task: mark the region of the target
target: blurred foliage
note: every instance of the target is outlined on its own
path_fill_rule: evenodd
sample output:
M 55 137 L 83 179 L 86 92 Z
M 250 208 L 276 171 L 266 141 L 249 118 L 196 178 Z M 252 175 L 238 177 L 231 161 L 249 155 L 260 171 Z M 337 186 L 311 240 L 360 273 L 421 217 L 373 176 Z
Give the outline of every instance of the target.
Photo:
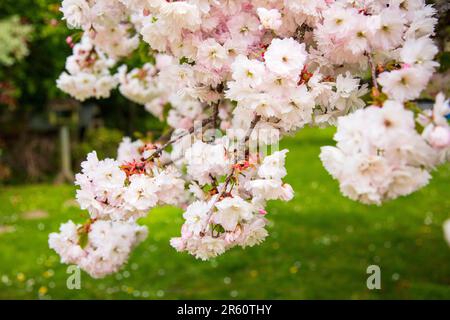
M 85 161 L 86 154 L 94 150 L 96 151 L 99 158 L 115 158 L 117 155 L 117 147 L 121 140 L 123 136 L 123 132 L 119 130 L 115 129 L 111 129 L 104 127 L 89 130 L 84 140 L 81 142 L 73 146 L 73 153 L 74 161 L 77 168 L 81 161 Z
M 443 92 L 446 96 L 450 96 L 450 87 L 449 83 L 450 77 L 450 27 L 449 23 L 450 19 L 450 2 L 447 0 L 426 1 L 433 5 L 437 11 L 438 23 L 436 27 L 435 40 L 439 48 L 439 52 L 436 58 L 440 65 L 438 72 L 434 74 L 426 89 L 422 95 L 422 98 L 432 100 L 439 92 Z
M 21 24 L 19 16 L 15 15 L 0 21 L 0 42 L 2 45 L 0 48 L 0 65 L 9 66 L 13 65 L 17 61 L 19 61 L 29 54 L 27 43 L 31 40 L 31 32 L 33 31 L 33 27 L 25 24 Z
M 32 132 L 26 132 L 25 134 L 16 136 L 9 136 L 0 143 L 2 150 L 0 158 L 0 172 L 4 173 L 3 175 L 0 173 L 0 183 L 20 183 L 25 181 L 29 182 L 48 181 L 57 173 L 60 166 L 58 162 L 59 158 L 57 148 L 59 145 L 52 134 L 43 134 L 39 135 Z
M 0 97 L 4 97 L 0 102 L 0 146 L 2 153 L 0 160 L 0 171 L 4 172 L 0 179 L 11 176 L 12 181 L 37 180 L 29 175 L 42 175 L 38 180 L 47 179 L 49 172 L 57 173 L 59 167 L 57 163 L 57 152 L 47 153 L 37 148 L 29 148 L 26 141 L 45 141 L 46 149 L 49 142 L 53 143 L 53 149 L 58 149 L 57 126 L 50 121 L 51 115 L 49 105 L 60 99 L 72 99 L 56 87 L 56 80 L 65 67 L 65 60 L 71 53 L 71 49 L 66 42 L 68 35 L 76 38 L 80 31 L 68 29 L 60 11 L 61 0 L 0 0 L 0 21 L 7 19 L 15 19 L 21 23 L 15 25 L 31 28 L 29 35 L 31 39 L 27 42 L 29 54 L 20 61 L 6 66 L 0 62 Z M 98 101 L 85 101 L 99 105 L 99 113 L 93 123 L 87 127 L 86 138 L 81 141 L 72 141 L 74 152 L 74 163 L 78 163 L 91 149 L 97 149 L 100 156 L 111 156 L 115 154 L 120 133 L 135 137 L 134 133 L 152 131 L 154 135 L 159 135 L 165 126 L 147 113 L 143 107 L 130 102 L 114 91 L 111 98 Z M 126 64 L 131 68 L 152 60 L 148 45 L 142 44 Z M 19 155 L 22 148 L 33 151 L 37 154 L 30 154 L 28 160 L 32 165 L 17 162 L 13 159 Z M 79 136 L 80 124 L 74 123 L 71 128 L 72 137 Z M 0 34 L 0 50 L 5 50 L 5 46 Z M 11 142 L 12 139 L 23 142 L 20 146 Z M 14 29 L 12 34 L 17 33 L 18 27 Z M 96 129 L 100 125 L 105 129 Z M 42 161 L 46 158 L 50 161 Z
M 66 56 L 71 52 L 64 40 L 71 31 L 66 28 L 65 23 L 60 21 L 61 17 L 59 10 L 60 0 L 1 0 L 0 5 L 0 21 L 7 21 L 13 25 L 0 25 L 0 43 L 1 51 L 13 49 L 16 57 L 24 57 L 20 61 L 0 63 L 0 145 L 3 145 L 0 161 L 1 170 L 4 174 L 0 176 L 0 180 L 10 177 L 15 181 L 25 177 L 29 180 L 41 180 L 50 172 L 55 172 L 55 159 L 52 155 L 56 147 L 55 138 L 47 134 L 39 135 L 32 133 L 30 124 L 37 115 L 45 118 L 47 104 L 51 99 L 64 96 L 55 86 L 55 79 L 64 67 Z M 27 49 L 21 48 L 15 41 L 11 44 L 11 37 L 21 41 L 26 34 Z
M 15 15 L 21 16 L 21 22 L 34 26 L 34 31 L 32 35 L 33 40 L 29 44 L 30 54 L 22 61 L 8 68 L 3 68 L 0 72 L 0 82 L 5 81 L 9 90 L 15 90 L 18 98 L 17 108 L 9 107 L 6 115 L 0 103 L 0 122 L 4 125 L 20 122 L 28 123 L 31 117 L 37 114 L 46 114 L 49 101 L 58 98 L 69 98 L 69 96 L 60 91 L 55 84 L 60 73 L 64 70 L 66 57 L 71 54 L 71 50 L 65 41 L 68 35 L 75 37 L 79 34 L 79 30 L 70 30 L 62 19 L 62 14 L 59 9 L 62 0 L 1 0 L 0 5 L 0 20 Z M 154 118 L 149 121 L 143 118 L 153 118 L 140 106 L 134 105 L 114 91 L 111 98 L 94 102 L 101 106 L 101 115 L 107 125 L 121 130 L 131 135 L 135 131 L 146 131 L 152 129 L 156 122 Z M 143 43 L 135 53 L 127 60 L 127 64 L 130 68 L 140 66 L 145 62 L 152 62 L 152 58 L 148 51 L 150 47 Z M 17 130 L 17 125 L 8 128 L 8 130 Z M 160 130 L 161 125 L 157 125 L 155 129 Z M 3 127 L 3 131 L 7 129 Z
M 4 151 L 4 146 L 1 144 L 0 145 L 0 186 L 2 182 L 3 181 L 10 178 L 11 174 L 11 170 L 8 166 L 3 163 Z M 1 143 L 1 141 L 0 142 Z
M 433 1 L 427 1 L 433 4 L 438 13 L 437 13 L 439 21 L 436 30 L 436 37 L 440 45 L 441 50 L 448 52 L 450 49 L 448 46 L 450 41 L 450 27 L 449 23 L 450 19 L 450 4 L 448 0 L 435 0 Z
M 2 68 L 0 75 L 0 80 L 5 80 L 13 86 L 17 92 L 18 99 L 17 104 L 20 108 L 10 110 L 18 113 L 12 118 L 16 121 L 27 118 L 31 112 L 44 112 L 48 100 L 62 95 L 53 82 L 64 67 L 66 55 L 70 54 L 70 49 L 64 41 L 66 37 L 71 32 L 61 20 L 61 15 L 59 11 L 60 0 L 1 0 L 0 5 L 0 20 L 11 16 L 20 15 L 21 23 L 33 26 L 32 40 L 29 44 L 30 53 L 24 60 L 8 68 Z
M 436 0 L 431 2 L 433 2 L 438 12 L 438 16 L 439 20 L 436 30 L 436 39 L 440 48 L 440 51 L 438 55 L 438 59 L 440 63 L 440 73 L 447 73 L 450 69 L 450 23 L 449 25 L 450 17 L 450 2 L 447 0 Z

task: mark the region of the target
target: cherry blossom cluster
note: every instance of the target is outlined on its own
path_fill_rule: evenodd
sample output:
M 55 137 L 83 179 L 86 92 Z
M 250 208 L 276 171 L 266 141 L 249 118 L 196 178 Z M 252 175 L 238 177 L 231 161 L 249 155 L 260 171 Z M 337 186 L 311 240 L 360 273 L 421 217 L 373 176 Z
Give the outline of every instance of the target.
M 337 126 L 336 145 L 323 147 L 320 157 L 327 171 L 339 182 L 342 193 L 349 198 L 368 204 L 376 204 L 412 193 L 428 183 L 432 170 L 449 158 L 450 148 L 449 103 L 442 94 L 437 95 L 433 109 L 422 110 L 417 101 L 439 64 L 434 60 L 438 50 L 432 39 L 436 22 L 435 10 L 423 0 L 233 0 L 227 1 L 205 0 L 168 1 L 162 0 L 63 0 L 61 10 L 69 27 L 82 30 L 81 42 L 73 46 L 73 55 L 67 59 L 66 70 L 58 81 L 59 88 L 78 99 L 107 97 L 114 88 L 131 101 L 144 106 L 150 113 L 167 123 L 171 133 L 154 141 L 125 138 L 119 146 L 117 159 L 99 160 L 94 152 L 89 154 L 76 178 L 78 203 L 89 212 L 89 222 L 79 226 L 70 223 L 62 226 L 61 233 L 51 235 L 50 245 L 62 256 L 63 262 L 79 264 L 92 275 L 105 275 L 118 269 L 126 260 L 129 250 L 118 259 L 102 257 L 106 272 L 97 272 L 84 264 L 78 256 L 94 257 L 90 250 L 98 251 L 102 247 L 95 244 L 94 225 L 104 222 L 111 226 L 129 224 L 130 233 L 137 229 L 137 219 L 146 215 L 151 208 L 163 204 L 177 205 L 184 210 L 180 237 L 173 238 L 170 243 L 178 251 L 187 252 L 201 260 L 213 258 L 236 246 L 245 248 L 261 243 L 268 236 L 266 202 L 270 200 L 288 201 L 295 195 L 290 185 L 283 181 L 286 175 L 285 160 L 288 150 L 266 152 L 268 146 L 277 145 L 281 138 L 306 126 Z M 138 237 L 125 246 L 129 249 L 142 238 Z M 117 237 L 112 226 L 106 238 Z M 136 65 L 137 54 L 142 62 Z
M 171 239 L 171 245 L 178 251 L 186 251 L 198 258 L 204 260 L 215 257 L 235 246 L 250 247 L 260 243 L 267 237 L 268 233 L 265 227 L 268 221 L 263 217 L 267 214 L 265 207 L 267 200 L 279 200 L 288 201 L 293 198 L 293 191 L 290 185 L 283 182 L 282 178 L 286 175 L 285 162 L 287 149 L 262 158 L 257 155 L 238 162 L 229 152 L 236 150 L 226 139 L 222 139 L 213 144 L 197 141 L 186 151 L 187 174 L 191 182 L 189 189 L 193 195 L 194 200 L 187 208 L 183 215 L 185 221 L 181 230 L 181 237 Z
M 119 83 L 119 90 L 122 95 L 128 99 L 138 104 L 144 105 L 151 102 L 162 94 L 162 92 L 159 88 L 159 84 L 155 75 L 157 70 L 153 64 L 147 63 L 140 68 L 136 68 L 127 73 L 127 65 L 122 65 L 119 69 L 118 75 Z
M 61 225 L 60 229 L 60 233 L 51 233 L 49 239 L 49 245 L 53 249 L 61 256 L 61 262 L 69 264 L 75 264 L 90 274 L 93 278 L 101 278 L 107 275 L 118 271 L 127 260 L 132 249 L 146 238 L 147 234 L 147 228 L 133 223 L 128 223 L 117 221 L 96 220 L 84 225 L 77 225 L 71 221 Z M 86 245 L 79 241 L 86 236 Z
M 115 61 L 96 48 L 89 36 L 83 36 L 81 41 L 73 46 L 73 53 L 66 61 L 66 68 L 67 72 L 63 72 L 57 80 L 57 84 L 58 88 L 69 94 L 78 100 L 83 101 L 91 97 L 100 98 L 106 98 L 110 96 L 110 92 L 117 86 L 117 81 L 111 73 L 109 69 L 115 64 Z
M 71 28 L 81 28 L 84 30 L 91 30 L 92 28 L 107 27 L 112 27 L 116 26 L 127 18 L 127 10 L 123 3 L 131 2 L 132 1 L 102 0 L 63 0 L 61 4 L 61 10 L 64 15 L 63 19 L 67 21 L 68 26 Z
M 195 120 L 203 119 L 203 106 L 201 102 L 187 95 L 181 95 L 177 94 L 181 87 L 176 82 L 174 83 L 171 75 L 173 67 L 173 57 L 166 54 L 155 54 L 155 64 L 146 63 L 141 67 L 135 68 L 128 72 L 127 66 L 123 65 L 119 67 L 118 72 L 116 76 L 119 82 L 119 90 L 122 95 L 132 101 L 138 104 L 144 105 L 146 110 L 162 120 L 163 118 L 164 107 L 169 103 L 171 107 L 168 113 L 167 122 L 171 127 L 187 129 L 191 127 Z
M 429 170 L 436 165 L 437 158 L 436 151 L 416 132 L 413 113 L 405 109 L 402 104 L 394 101 L 386 101 L 382 108 L 373 106 L 358 110 L 347 116 L 339 118 L 337 132 L 334 137 L 337 142 L 337 147 L 322 147 L 321 158 L 325 167 L 333 177 L 339 180 L 342 193 L 352 199 L 369 204 L 380 204 L 385 200 L 409 194 L 427 184 L 430 178 Z
M 79 186 L 76 198 L 82 209 L 87 209 L 93 219 L 124 220 L 134 220 L 147 214 L 149 210 L 158 204 L 178 204 L 184 193 L 184 180 L 180 179 L 178 171 L 170 167 L 161 172 L 158 167 L 150 163 L 137 160 L 133 157 L 121 162 L 112 159 L 98 160 L 96 153 L 92 152 L 82 164 L 82 172 L 76 175 L 75 184 Z M 143 156 L 147 152 L 146 147 L 152 150 L 153 146 L 142 146 Z M 123 141 L 121 148 L 125 149 L 123 145 L 127 141 Z M 127 157 L 123 155 L 118 156 L 123 159 Z

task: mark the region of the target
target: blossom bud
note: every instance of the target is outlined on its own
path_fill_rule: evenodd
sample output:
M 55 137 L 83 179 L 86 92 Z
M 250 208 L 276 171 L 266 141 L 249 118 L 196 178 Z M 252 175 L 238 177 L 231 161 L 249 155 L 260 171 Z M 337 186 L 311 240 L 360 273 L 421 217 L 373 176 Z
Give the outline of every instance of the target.
M 450 128 L 448 127 L 438 126 L 434 128 L 433 129 L 429 135 L 429 141 L 432 146 L 437 149 L 443 149 L 449 147 L 450 147 Z

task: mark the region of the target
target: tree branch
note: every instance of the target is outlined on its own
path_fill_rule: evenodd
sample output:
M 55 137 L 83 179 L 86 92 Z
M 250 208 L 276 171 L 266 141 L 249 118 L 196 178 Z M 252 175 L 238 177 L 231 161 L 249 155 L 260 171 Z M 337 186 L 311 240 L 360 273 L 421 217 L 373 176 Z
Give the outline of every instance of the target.
M 220 201 L 227 191 L 228 186 L 230 183 L 236 171 L 236 167 L 233 165 L 231 172 L 226 178 L 225 180 L 222 188 L 218 194 L 210 209 L 210 211 L 208 215 L 207 222 L 202 231 L 203 234 L 205 232 L 207 227 L 210 222 L 211 217 L 214 212 L 213 208 L 218 201 Z M 246 147 L 246 152 L 245 150 L 246 158 L 244 159 L 248 160 L 249 152 L 249 148 L 247 144 L 253 131 L 256 126 L 256 124 L 260 121 L 261 117 L 260 115 L 256 114 L 250 125 L 245 137 L 244 138 L 241 143 L 245 145 Z
M 376 71 L 376 67 L 374 63 L 373 58 L 371 54 L 372 53 L 366 52 L 365 54 L 368 58 L 369 65 L 371 70 L 371 76 L 373 85 L 376 90 L 380 90 L 379 89 L 377 81 Z
M 182 139 L 182 138 L 193 133 L 198 129 L 202 128 L 207 125 L 211 123 L 213 120 L 212 118 L 208 118 L 203 120 L 201 125 L 202 126 L 198 127 L 194 125 L 187 131 L 173 138 L 158 148 L 147 158 L 143 161 L 150 161 L 161 154 L 166 148 Z
M 218 125 L 218 121 L 219 107 L 220 102 L 216 102 L 218 103 L 214 103 L 213 106 L 212 123 L 214 128 L 217 129 Z
M 250 149 L 248 148 L 250 147 L 248 143 L 250 139 L 252 133 L 258 122 L 260 121 L 261 117 L 260 115 L 256 114 L 253 119 L 247 132 L 245 137 L 244 138 L 243 143 L 245 147 L 245 159 L 248 160 L 249 156 Z

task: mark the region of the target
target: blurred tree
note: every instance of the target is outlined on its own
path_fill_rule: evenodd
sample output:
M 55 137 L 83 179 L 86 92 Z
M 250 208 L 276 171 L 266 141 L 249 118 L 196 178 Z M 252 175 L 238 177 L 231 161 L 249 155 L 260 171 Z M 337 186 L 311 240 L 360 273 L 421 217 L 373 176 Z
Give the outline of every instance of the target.
M 27 123 L 33 114 L 45 111 L 45 107 L 49 99 L 63 95 L 55 88 L 54 81 L 64 66 L 65 56 L 70 53 L 70 48 L 65 44 L 64 39 L 70 32 L 59 19 L 59 0 L 37 0 L 33 1 L 21 0 L 1 0 L 0 5 L 0 20 L 13 16 L 20 16 L 20 24 L 33 26 L 32 40 L 29 44 L 29 55 L 20 62 L 8 67 L 1 66 L 0 81 L 7 81 L 16 92 L 18 108 L 9 107 L 6 114 L 2 109 L 2 131 L 16 131 L 18 126 Z
M 62 0 L 0 0 L 0 21 L 13 21 L 13 28 L 0 27 L 9 40 L 22 30 L 26 30 L 29 36 L 26 40 L 27 46 L 14 47 L 21 58 L 27 49 L 29 54 L 17 63 L 1 63 L 2 51 L 0 51 L 0 95 L 6 98 L 0 100 L 0 180 L 11 173 L 15 181 L 31 180 L 41 180 L 52 175 L 58 171 L 58 142 L 57 126 L 52 121 L 52 112 L 49 106 L 61 99 L 71 99 L 56 87 L 56 80 L 65 67 L 65 60 L 71 53 L 71 47 L 65 42 L 68 36 L 78 40 L 79 31 L 68 29 L 59 10 Z M 95 116 L 86 121 L 86 117 L 82 117 L 83 121 L 71 124 L 71 142 L 76 151 L 96 149 L 101 153 L 110 154 L 112 149 L 117 147 L 116 135 L 103 134 L 108 143 L 93 146 L 90 130 L 96 131 L 99 126 L 104 126 L 108 129 L 132 136 L 136 132 L 154 131 L 161 132 L 163 127 L 159 121 L 147 113 L 142 106 L 130 103 L 118 94 L 113 94 L 111 98 L 100 101 L 86 101 L 80 111 L 81 117 L 92 104 L 98 105 Z M 137 66 L 152 59 L 146 46 L 136 51 L 132 58 L 129 67 Z M 78 153 L 75 158 L 75 171 L 79 162 L 86 155 Z M 0 32 L 0 34 L 1 50 L 7 50 Z
M 14 15 L 10 17 L 0 20 L 0 44 L 1 42 L 0 51 L 0 103 L 8 106 L 11 108 L 16 106 L 16 91 L 14 85 L 6 77 L 3 73 L 10 67 L 21 60 L 29 54 L 28 44 L 31 38 L 31 34 L 33 30 L 32 26 L 24 24 L 21 24 L 19 16 Z
M 0 48 L 0 65 L 8 67 L 19 61 L 29 54 L 28 43 L 30 40 L 33 27 L 29 25 L 21 23 L 19 16 L 15 15 L 10 17 L 0 20 L 0 42 L 3 44 Z
M 51 138 L 46 132 L 44 136 L 38 136 L 31 132 L 31 125 L 36 118 L 46 119 L 46 107 L 49 100 L 62 95 L 55 87 L 54 82 L 60 71 L 64 68 L 65 58 L 70 52 L 70 48 L 65 44 L 64 39 L 70 32 L 60 20 L 59 6 L 60 0 L 1 0 L 0 5 L 0 21 L 9 21 L 13 23 L 12 28 L 2 27 L 2 50 L 6 50 L 3 39 L 15 38 L 22 40 L 26 32 L 27 50 L 22 47 L 13 40 L 10 46 L 15 54 L 9 57 L 28 55 L 23 59 L 13 64 L 0 62 L 0 95 L 6 98 L 0 100 L 0 145 L 2 145 L 2 162 L 11 165 L 14 179 L 24 174 L 36 177 L 42 176 L 45 167 L 50 171 L 52 162 L 50 158 L 55 149 L 52 145 Z M 34 156 L 41 154 L 41 158 Z
M 440 48 L 437 58 L 440 64 L 438 72 L 434 74 L 432 79 L 422 96 L 424 98 L 430 100 L 438 94 L 436 93 L 443 92 L 448 98 L 450 94 L 450 27 L 449 23 L 450 19 L 450 2 L 447 0 L 435 0 L 426 2 L 433 4 L 437 11 L 438 22 L 435 34 L 435 40 Z

